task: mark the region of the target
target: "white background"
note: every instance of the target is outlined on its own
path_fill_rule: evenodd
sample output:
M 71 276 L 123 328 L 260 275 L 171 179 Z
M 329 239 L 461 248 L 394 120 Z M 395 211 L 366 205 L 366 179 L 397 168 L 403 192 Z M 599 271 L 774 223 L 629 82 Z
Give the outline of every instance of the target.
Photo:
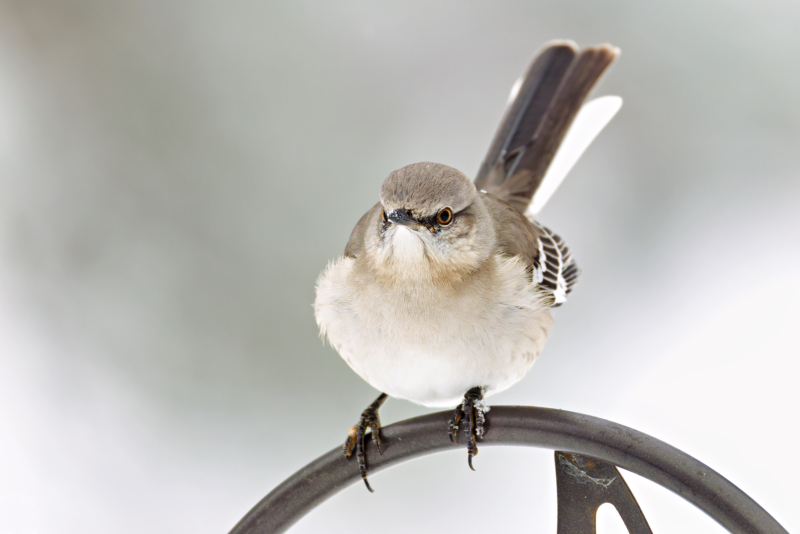
M 500 118 L 509 88 L 546 40 L 569 37 L 584 46 L 609 41 L 623 51 L 594 94 L 620 94 L 626 103 L 548 204 L 540 219 L 566 239 L 585 273 L 569 303 L 556 312 L 556 331 L 530 375 L 490 403 L 547 406 L 588 413 L 648 432 L 700 459 L 741 487 L 791 531 L 800 530 L 794 449 L 798 441 L 798 321 L 800 317 L 800 32 L 800 3 L 787 1 L 567 2 L 358 2 L 0 0 L 0 531 L 4 533 L 226 532 L 268 491 L 314 458 L 340 444 L 361 411 L 376 396 L 317 335 L 311 306 L 316 276 L 343 249 L 354 223 L 374 202 L 386 174 L 412 161 L 438 161 L 475 174 Z M 471 473 L 462 450 L 423 459 L 373 476 L 373 496 L 359 483 L 317 508 L 293 532 L 502 532 L 531 525 L 535 532 L 555 532 L 555 487 L 551 451 L 484 447 Z M 656 532 L 722 532 L 721 528 L 690 505 L 645 480 L 627 477 Z M 425 413 L 427 409 L 391 399 L 381 412 L 385 424 Z

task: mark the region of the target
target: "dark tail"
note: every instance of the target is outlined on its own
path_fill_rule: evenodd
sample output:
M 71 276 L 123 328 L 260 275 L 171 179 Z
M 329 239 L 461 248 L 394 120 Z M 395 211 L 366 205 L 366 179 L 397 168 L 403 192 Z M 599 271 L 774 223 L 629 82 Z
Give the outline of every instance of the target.
M 572 42 L 556 42 L 546 46 L 533 61 L 524 76 L 518 92 L 508 107 L 485 159 L 475 180 L 476 187 L 496 195 L 523 213 L 540 185 L 553 158 L 576 115 L 593 86 L 618 54 L 618 49 L 607 44 L 578 51 Z

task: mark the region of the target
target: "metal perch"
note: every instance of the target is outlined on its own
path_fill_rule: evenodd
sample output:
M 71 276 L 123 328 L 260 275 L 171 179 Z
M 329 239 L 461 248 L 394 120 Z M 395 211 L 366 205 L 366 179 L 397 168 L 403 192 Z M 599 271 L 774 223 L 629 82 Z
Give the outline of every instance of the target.
M 566 531 L 568 521 L 574 520 L 587 526 L 569 532 L 594 532 L 594 511 L 604 501 L 592 502 L 592 509 L 571 512 L 572 506 L 562 501 L 562 483 L 578 469 L 582 476 L 591 477 L 590 472 L 607 478 L 592 478 L 610 485 L 617 466 L 647 478 L 674 492 L 699 508 L 733 534 L 789 534 L 778 522 L 741 490 L 707 466 L 668 444 L 630 428 L 592 416 L 554 409 L 514 406 L 494 406 L 487 418 L 486 432 L 480 446 L 508 445 L 546 448 L 567 453 L 556 452 L 556 463 L 567 468 L 559 471 L 559 531 Z M 339 446 L 298 471 L 262 499 L 232 530 L 230 534 L 275 534 L 284 532 L 313 508 L 348 486 L 361 480 L 357 468 L 345 459 Z M 446 432 L 449 413 L 440 412 L 395 423 L 382 429 L 382 455 L 378 454 L 371 442 L 366 445 L 370 474 L 421 456 L 451 450 L 457 446 L 450 443 Z M 630 492 L 621 491 L 608 493 L 606 500 L 615 504 L 632 532 L 650 532 Z M 624 513 L 619 505 L 633 505 L 637 509 Z M 622 501 L 614 501 L 612 493 Z M 633 518 L 630 525 L 626 515 Z

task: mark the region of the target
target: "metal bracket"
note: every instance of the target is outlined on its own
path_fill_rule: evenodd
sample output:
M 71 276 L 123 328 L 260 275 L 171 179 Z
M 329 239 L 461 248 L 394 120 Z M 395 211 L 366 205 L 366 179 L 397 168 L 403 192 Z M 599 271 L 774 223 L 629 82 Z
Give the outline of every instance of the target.
M 635 498 L 616 467 L 609 463 L 576 454 L 556 451 L 555 455 L 558 510 L 557 534 L 596 534 L 596 517 L 598 508 L 605 503 L 613 504 L 631 534 L 653 534 Z

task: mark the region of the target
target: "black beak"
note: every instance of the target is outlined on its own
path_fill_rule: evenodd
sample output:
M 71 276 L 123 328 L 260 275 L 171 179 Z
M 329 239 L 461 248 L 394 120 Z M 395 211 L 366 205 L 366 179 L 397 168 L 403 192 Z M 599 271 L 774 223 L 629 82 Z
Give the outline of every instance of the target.
M 404 209 L 398 209 L 387 213 L 387 220 L 391 223 L 396 224 L 400 224 L 412 228 L 416 228 L 421 223 L 419 223 L 411 217 L 411 211 Z

